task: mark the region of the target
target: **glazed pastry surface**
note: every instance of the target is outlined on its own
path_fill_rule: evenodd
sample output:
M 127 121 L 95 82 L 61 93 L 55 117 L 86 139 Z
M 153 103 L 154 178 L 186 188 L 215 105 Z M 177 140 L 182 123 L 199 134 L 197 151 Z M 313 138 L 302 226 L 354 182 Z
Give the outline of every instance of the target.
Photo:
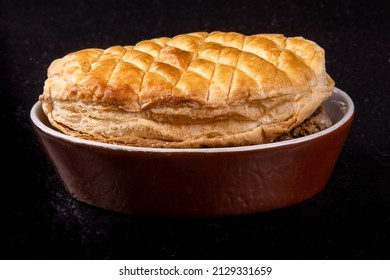
M 114 46 L 107 49 L 86 49 L 74 52 L 52 62 L 49 68 L 43 92 L 39 97 L 44 111 L 52 125 L 64 133 L 73 136 L 97 141 L 137 146 L 183 148 L 238 146 L 268 143 L 297 126 L 310 115 L 332 94 L 334 83 L 326 72 L 324 50 L 314 42 L 300 37 L 286 37 L 280 34 L 259 34 L 247 36 L 236 32 L 198 32 L 178 35 L 172 38 L 166 37 L 142 41 L 132 46 Z

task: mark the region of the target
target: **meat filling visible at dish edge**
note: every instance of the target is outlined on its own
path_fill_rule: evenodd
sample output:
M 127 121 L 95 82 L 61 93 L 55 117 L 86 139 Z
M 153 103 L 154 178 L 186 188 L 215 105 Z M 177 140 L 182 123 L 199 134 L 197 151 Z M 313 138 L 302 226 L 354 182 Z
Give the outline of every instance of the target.
M 280 136 L 273 141 L 274 142 L 289 140 L 309 135 L 316 133 L 325 129 L 331 126 L 332 122 L 323 107 L 321 106 L 310 116 L 302 123 L 298 126 L 294 128 L 287 133 Z

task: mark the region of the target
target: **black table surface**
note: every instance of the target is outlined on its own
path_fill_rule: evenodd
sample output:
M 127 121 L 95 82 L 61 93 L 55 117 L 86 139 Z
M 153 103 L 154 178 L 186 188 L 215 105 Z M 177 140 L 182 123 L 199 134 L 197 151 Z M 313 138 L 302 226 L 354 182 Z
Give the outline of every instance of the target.
M 390 259 L 390 121 L 389 68 L 390 62 L 389 21 L 390 11 L 388 1 L 227 1 L 72 1 L 33 1 L 1 0 L 0 12 L 1 130 L 3 156 L 1 193 L 0 258 L 5 259 Z M 140 40 L 195 31 L 214 31 L 236 31 L 246 34 L 263 33 L 282 33 L 287 36 L 302 36 L 318 43 L 326 50 L 327 70 L 338 86 L 350 95 L 356 107 L 356 115 L 347 140 L 327 186 L 321 194 L 302 204 L 279 210 L 236 217 L 214 218 L 167 218 L 126 216 L 97 209 L 75 201 L 65 190 L 44 153 L 32 129 L 28 113 L 42 91 L 47 69 L 51 61 L 75 50 L 92 47 L 105 48 L 114 45 L 132 45 Z

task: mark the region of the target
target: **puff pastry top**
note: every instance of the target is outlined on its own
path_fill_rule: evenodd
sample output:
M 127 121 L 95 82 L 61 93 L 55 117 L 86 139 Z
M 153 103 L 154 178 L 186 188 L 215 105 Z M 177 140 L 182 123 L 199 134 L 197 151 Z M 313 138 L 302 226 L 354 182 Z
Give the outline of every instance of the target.
M 233 32 L 194 32 L 169 38 L 165 37 L 142 41 L 133 46 L 114 46 L 107 49 L 87 49 L 74 52 L 52 62 L 48 70 L 48 76 L 40 99 L 45 113 L 56 128 L 69 135 L 99 141 L 149 147 L 171 147 L 184 148 L 234 146 L 257 144 L 269 142 L 299 124 L 317 109 L 322 102 L 332 94 L 334 83 L 326 72 L 324 50 L 315 43 L 300 37 L 287 38 L 280 34 L 260 34 L 248 36 Z

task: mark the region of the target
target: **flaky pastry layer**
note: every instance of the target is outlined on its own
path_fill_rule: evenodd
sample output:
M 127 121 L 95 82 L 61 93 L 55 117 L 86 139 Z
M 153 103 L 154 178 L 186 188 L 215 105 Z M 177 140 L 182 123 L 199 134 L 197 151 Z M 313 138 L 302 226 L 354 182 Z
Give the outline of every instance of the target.
M 65 134 L 98 141 L 148 147 L 165 147 L 182 148 L 239 146 L 266 143 L 291 130 L 309 116 L 332 94 L 334 83 L 326 72 L 324 50 L 312 41 L 299 37 L 287 38 L 280 34 L 260 34 L 248 36 L 232 32 L 195 32 L 170 38 L 166 37 L 142 41 L 133 46 L 116 46 L 106 49 L 87 49 L 74 52 L 52 62 L 48 70 L 48 76 L 40 99 L 45 113 L 53 125 Z

